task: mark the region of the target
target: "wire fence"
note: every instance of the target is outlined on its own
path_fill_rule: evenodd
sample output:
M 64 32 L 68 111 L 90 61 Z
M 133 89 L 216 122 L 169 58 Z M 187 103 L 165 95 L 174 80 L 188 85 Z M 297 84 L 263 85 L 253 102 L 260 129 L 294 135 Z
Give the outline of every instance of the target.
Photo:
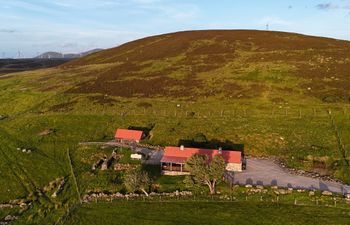
M 187 109 L 175 108 L 171 109 L 167 108 L 126 108 L 122 107 L 118 108 L 88 108 L 83 111 L 62 112 L 68 115 L 68 114 L 105 115 L 114 115 L 120 117 L 134 116 L 155 117 L 177 118 L 210 119 L 219 119 L 242 118 L 272 118 L 270 119 L 289 118 L 299 119 L 306 118 L 329 118 L 329 112 L 332 112 L 332 116 L 342 116 L 350 119 L 350 111 L 349 107 L 337 107 L 333 108 L 323 107 L 319 107 L 294 107 L 282 108 L 274 107 L 256 108 L 252 107 L 228 109 Z

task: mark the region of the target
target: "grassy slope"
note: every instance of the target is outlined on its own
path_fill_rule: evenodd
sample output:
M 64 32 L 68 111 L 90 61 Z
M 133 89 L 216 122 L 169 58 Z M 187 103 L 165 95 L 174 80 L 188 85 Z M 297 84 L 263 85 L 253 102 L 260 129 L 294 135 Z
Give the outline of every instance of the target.
M 226 140 L 245 145 L 245 153 L 251 155 L 275 155 L 282 158 L 291 166 L 311 170 L 325 170 L 344 180 L 350 180 L 347 154 L 338 145 L 334 130 L 326 110 L 331 109 L 346 152 L 350 144 L 350 109 L 343 97 L 349 95 L 349 77 L 347 72 L 349 68 L 349 42 L 283 33 L 236 31 L 212 31 L 174 34 L 149 38 L 91 55 L 58 68 L 27 72 L 12 76 L 0 78 L 0 114 L 6 114 L 10 118 L 0 121 L 0 169 L 1 177 L 0 202 L 19 197 L 24 197 L 58 177 L 68 177 L 67 189 L 59 199 L 43 205 L 70 204 L 76 199 L 66 153 L 67 148 L 71 148 L 73 156 L 78 156 L 77 142 L 112 139 L 114 129 L 119 127 L 156 125 L 151 132 L 152 137 L 148 142 L 161 145 L 178 144 L 179 139 L 191 139 L 200 131 L 210 139 Z M 103 175 L 91 185 L 101 186 L 114 187 L 107 176 Z M 55 128 L 57 132 L 53 135 L 41 137 L 37 134 L 48 128 Z M 34 152 L 30 155 L 16 151 L 17 147 L 34 148 Z M 73 157 L 74 165 L 79 174 L 81 159 Z M 91 187 L 80 184 L 83 191 Z M 88 168 L 92 165 L 83 164 L 82 168 Z M 329 99 L 336 103 L 328 103 Z

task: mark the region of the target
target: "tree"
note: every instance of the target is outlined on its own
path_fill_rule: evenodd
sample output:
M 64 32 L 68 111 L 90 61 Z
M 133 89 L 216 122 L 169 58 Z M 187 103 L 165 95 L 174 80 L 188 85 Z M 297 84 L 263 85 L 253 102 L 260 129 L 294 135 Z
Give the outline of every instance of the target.
M 148 173 L 139 169 L 129 169 L 131 170 L 127 170 L 124 176 L 124 184 L 128 192 L 129 192 L 133 193 L 137 191 L 142 191 L 147 197 L 148 195 L 148 194 L 146 190 L 149 186 L 151 182 L 150 177 L 149 179 Z
M 207 155 L 195 154 L 188 159 L 185 165 L 190 172 L 194 182 L 194 184 L 205 185 L 209 186 L 210 194 L 216 194 L 216 185 L 221 181 L 225 171 L 225 162 L 222 156 L 218 155 L 214 156 L 210 163 Z

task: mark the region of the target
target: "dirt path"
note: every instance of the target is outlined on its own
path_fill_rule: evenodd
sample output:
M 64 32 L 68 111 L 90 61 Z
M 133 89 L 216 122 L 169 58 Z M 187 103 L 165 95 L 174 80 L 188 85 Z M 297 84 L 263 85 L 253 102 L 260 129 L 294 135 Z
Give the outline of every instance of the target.
M 323 181 L 319 179 L 298 175 L 291 174 L 284 170 L 276 163 L 272 160 L 268 159 L 264 159 L 248 158 L 247 161 L 247 169 L 242 172 L 238 172 L 234 174 L 234 183 L 243 185 L 248 184 L 260 185 L 269 186 L 274 186 L 298 188 L 303 189 L 312 189 L 325 191 L 329 191 L 342 194 L 350 193 L 350 185 L 344 185 L 340 183 L 329 181 Z

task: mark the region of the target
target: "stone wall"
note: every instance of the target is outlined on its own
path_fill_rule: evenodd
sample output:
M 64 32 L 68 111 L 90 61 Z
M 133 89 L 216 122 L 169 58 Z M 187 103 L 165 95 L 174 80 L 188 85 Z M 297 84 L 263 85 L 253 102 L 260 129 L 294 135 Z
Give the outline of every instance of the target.
M 175 176 L 185 175 L 189 175 L 191 173 L 189 172 L 174 171 L 169 171 L 163 170 L 162 173 L 162 175 Z

